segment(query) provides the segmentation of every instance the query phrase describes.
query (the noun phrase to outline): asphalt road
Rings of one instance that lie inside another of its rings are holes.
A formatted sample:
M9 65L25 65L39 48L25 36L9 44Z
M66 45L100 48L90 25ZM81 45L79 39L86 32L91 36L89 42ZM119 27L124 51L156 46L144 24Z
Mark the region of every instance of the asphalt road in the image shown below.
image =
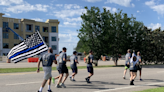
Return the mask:
M130 92L137 91L145 89L153 88L157 87L164 86L164 73L163 69L164 65L158 65L154 66L145 66L143 69L143 77L142 75L143 81L139 81L139 77L137 77L134 83L135 84L134 86L130 86L129 83L129 73L128 71L125 81L122 77L124 68L122 67L100 68L94 69L95 74L91 79L92 84L88 84L86 83L84 78L87 77L88 74L86 69L81 69L76 77L75 76L76 82L73 82L68 79L70 78L67 79L65 85L68 87L66 88L55 88L55 84L52 84L51 88L53 92ZM43 72L38 73L34 72L29 72L27 73L6 73L0 74L0 92L36 92L39 88L42 82L43 78ZM57 77L58 73L57 71L53 71L52 75ZM46 92L47 90L47 84L43 90L43 92ZM72 72L70 71L69 71L70 73Z

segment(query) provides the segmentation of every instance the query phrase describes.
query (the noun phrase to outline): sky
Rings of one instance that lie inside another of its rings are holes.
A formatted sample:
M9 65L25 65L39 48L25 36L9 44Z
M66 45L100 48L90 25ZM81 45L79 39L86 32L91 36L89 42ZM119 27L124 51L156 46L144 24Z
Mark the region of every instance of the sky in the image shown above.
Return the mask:
M84 13L87 11L83 8L86 6L90 9L92 6L99 7L102 12L104 7L105 8L109 10L114 13L114 12L118 12L118 8L119 9L123 10L123 13L127 13L130 18L132 14L135 17L137 21L139 21L143 22L146 27L154 29L161 27L163 30L164 28L164 17L164 0L0 0L0 13L5 13L4 17L8 17L17 18L21 19L22 18L32 19L38 21L44 22L48 19L58 19L59 22L60 20L59 29L59 52L64 47L68 48L67 49L67 55L71 55L79 40L80 39L76 36L78 35L77 29L78 31L81 27L81 24L82 20L80 16Z

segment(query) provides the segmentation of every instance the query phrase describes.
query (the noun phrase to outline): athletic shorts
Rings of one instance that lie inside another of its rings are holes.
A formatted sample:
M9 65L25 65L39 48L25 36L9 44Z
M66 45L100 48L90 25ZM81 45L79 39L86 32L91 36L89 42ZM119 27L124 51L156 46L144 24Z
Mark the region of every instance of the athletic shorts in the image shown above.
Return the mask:
M89 73L93 73L93 67L87 67L87 69Z
M78 73L77 67L73 68L71 68L73 73Z
M137 72L137 70L130 70L130 72Z
M125 68L126 70L129 69L126 65Z
M47 80L51 77L52 77L51 73L52 69L51 67L43 67L44 75L44 79Z
M59 74L66 73L68 73L68 69L66 65L61 65L63 64L59 65Z
M142 70L142 68L138 68L137 70Z

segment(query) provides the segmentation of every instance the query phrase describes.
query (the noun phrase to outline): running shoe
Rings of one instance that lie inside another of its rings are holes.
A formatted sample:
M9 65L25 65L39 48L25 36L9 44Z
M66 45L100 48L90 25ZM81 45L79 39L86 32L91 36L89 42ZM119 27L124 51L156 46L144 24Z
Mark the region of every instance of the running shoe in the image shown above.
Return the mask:
M63 84L65 83L61 83L60 87L61 85L61 87L65 88L67 87Z
M72 79L72 81L77 81L74 79Z
M62 87L58 84L54 87L59 88L60 88Z
M53 78L51 79L53 84L55 84L55 78Z
M88 78L84 78L86 79L86 81L87 83L89 79Z
M47 92L53 92L51 90L47 90Z
M124 76L123 79L126 79Z
M139 80L142 81L142 79Z
M35 92L42 92L38 90L38 91Z
M70 81L72 81L72 77L70 75Z

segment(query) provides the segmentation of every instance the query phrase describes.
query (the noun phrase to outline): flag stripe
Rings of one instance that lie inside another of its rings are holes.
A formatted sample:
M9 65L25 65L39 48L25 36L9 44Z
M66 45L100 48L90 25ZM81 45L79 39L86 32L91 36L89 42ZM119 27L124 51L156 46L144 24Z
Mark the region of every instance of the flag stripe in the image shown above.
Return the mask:
M23 45L24 45L24 42L21 43L12 48L8 54L9 56L13 51L14 50L18 48Z
M32 53L34 53L44 48L46 48L46 46L44 45L41 46L33 50L28 52L21 55L19 55L11 59L12 61L13 59L13 61L22 57L30 55Z
M26 45L23 46L17 49L12 51L9 56L10 57L19 52L24 50L28 49Z
M42 52L47 51L48 48L45 48L37 52L34 52L34 53L24 57L22 57L14 61L14 63L16 63L20 61L28 58L33 56Z
M31 50L35 49L40 46L44 44L43 42L31 48L29 48L20 52L19 52L15 54L8 59L10 59L19 55L27 52Z

